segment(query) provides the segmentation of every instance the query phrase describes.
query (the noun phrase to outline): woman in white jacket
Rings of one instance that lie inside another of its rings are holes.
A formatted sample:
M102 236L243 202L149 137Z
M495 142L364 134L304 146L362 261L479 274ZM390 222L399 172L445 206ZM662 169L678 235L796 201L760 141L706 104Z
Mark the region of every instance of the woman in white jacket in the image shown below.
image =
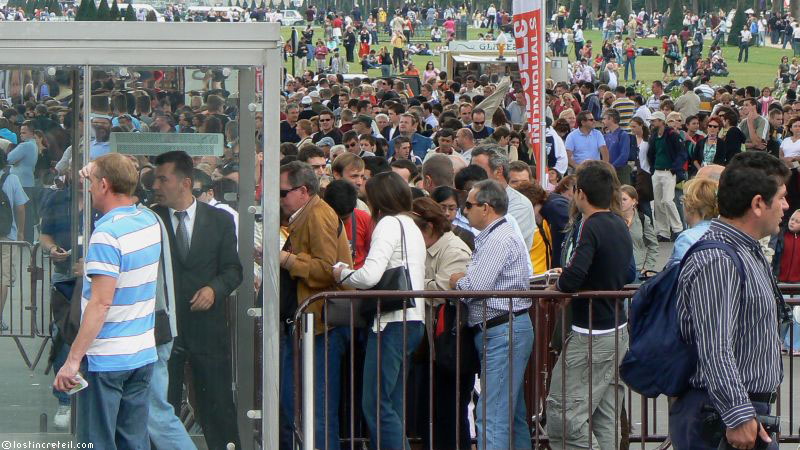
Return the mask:
M420 344L424 331L424 299L416 298L414 307L383 313L375 319L369 334L364 365L362 407L370 436L371 448L386 448L397 449L408 448L408 443L402 432L403 410L403 383L411 364L403 363ZM421 232L411 217L412 197L408 184L398 175L392 172L385 172L372 177L367 183L365 188L372 216L378 222L373 231L369 252L363 266L356 271L346 268L334 268L333 277L349 287L360 289L371 289L379 282L385 271L407 264L413 290L424 289L426 250L425 242ZM378 344L377 333L380 328L381 335L380 346L381 362L378 368ZM403 345L403 325L404 313L406 322L406 334L405 353ZM377 441L378 420L380 420L380 446ZM378 396L378 370L380 370L380 400ZM380 417L377 417L377 401L380 401ZM403 237L405 242L405 251L401 243Z

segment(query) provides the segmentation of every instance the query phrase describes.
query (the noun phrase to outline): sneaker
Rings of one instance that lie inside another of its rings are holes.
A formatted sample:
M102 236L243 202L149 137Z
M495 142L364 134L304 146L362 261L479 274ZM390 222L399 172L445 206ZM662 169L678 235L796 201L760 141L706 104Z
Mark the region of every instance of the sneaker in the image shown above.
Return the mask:
M62 428L66 428L69 426L71 415L71 409L70 405L59 405L53 420L55 427Z

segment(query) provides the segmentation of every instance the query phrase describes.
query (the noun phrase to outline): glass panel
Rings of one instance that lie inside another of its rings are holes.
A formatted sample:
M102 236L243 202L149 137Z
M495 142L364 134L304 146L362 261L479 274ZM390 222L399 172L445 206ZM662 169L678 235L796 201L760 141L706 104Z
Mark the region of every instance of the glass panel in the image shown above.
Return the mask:
M52 391L53 374L66 358L63 335L55 324L67 309L73 264L82 252L80 245L79 195L74 192L73 171L69 156L72 145L80 139L81 129L80 111L73 109L82 92L82 71L75 67L31 66L0 66L0 150L0 173L6 174L1 188L10 201L10 208L0 207L0 345L3 363L0 367L0 377L4 380L5 406L0 418L0 435L7 437L39 432L68 435L71 413L69 395ZM53 286L60 282L58 293L52 293ZM75 154L80 161L81 154L79 149Z
M130 156L140 174L136 195L141 204L152 207L166 219L173 258L177 339L159 349L164 356L172 354L163 379L150 385L177 408L149 418L161 425L173 421L188 430L188 435L199 447L224 448L231 441L239 448L252 448L257 423L245 416L255 403L255 320L246 313L254 304L253 249L257 184L261 178L256 161L262 149L262 133L256 131L255 119L263 110L255 89L256 70L245 67L91 67L89 80L84 80L82 69L71 67L0 67L0 169L8 156L12 173L3 186L18 214L19 232L3 230L5 212L0 209L0 349L4 361L0 368L6 401L0 419L0 436L21 436L45 441L50 434L61 433L58 439L69 440L78 416L74 397L52 393L53 380L69 350L63 339L69 324L61 323L60 338L54 323L67 315L69 292L69 283L84 251L83 222L90 229L102 214L93 210L77 174L86 161L114 151ZM176 247L177 228L168 208L188 209L194 214L188 225L188 252ZM156 156L172 150L184 150L191 158L191 180L174 168L181 158L157 166ZM88 124L82 120L84 82L90 89ZM85 126L89 137L88 154L84 159L81 137Z

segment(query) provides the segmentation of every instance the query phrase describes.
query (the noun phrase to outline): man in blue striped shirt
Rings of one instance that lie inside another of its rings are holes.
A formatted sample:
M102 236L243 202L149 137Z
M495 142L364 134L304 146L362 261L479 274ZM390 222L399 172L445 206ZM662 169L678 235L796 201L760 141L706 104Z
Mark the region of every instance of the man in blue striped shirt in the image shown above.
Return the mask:
M721 249L707 249L691 254L682 269L677 288L677 311L684 340L697 346L698 359L696 372L690 380L690 389L670 407L670 435L675 448L716 449L719 442L705 442L703 437L713 430L723 435L734 448L754 448L757 438L770 443L770 438L756 419L756 415L768 415L782 378L781 342L776 311L782 312L783 301L768 263L759 245L759 239L778 233L784 212L787 208L785 182L790 174L783 161L763 152L747 152L736 155L722 173L718 191L720 219L714 219L703 238L724 242L734 248L743 266L746 277L742 280L731 257ZM709 425L709 407L716 411L721 419L717 426ZM778 448L774 441L768 448Z
M533 345L534 335L528 309L531 305L531 299L513 298L479 299L464 299L469 311L468 323L475 331L474 342L482 363L481 376L487 387L477 405L478 450L515 448L523 450L531 448L531 438L527 423L527 415L522 386L526 369ZM496 181L486 180L476 183L468 195L464 210L472 226L480 231L475 239L475 251L466 273L452 274L450 288L461 290L527 290L529 283L529 253L522 239L505 218L508 208L508 197L504 188ZM513 320L513 338L509 339L509 320ZM509 359L509 345L513 356ZM513 436L510 431L513 419ZM509 411L515 412L511 418Z
M132 162L123 155L112 153L98 158L87 170L93 207L105 214L97 222L89 243L84 270L84 281L81 301L82 317L80 329L64 365L58 373L54 382L56 389L66 391L78 386L78 369L89 385L79 393L78 412L78 440L82 443L91 443L97 448L150 448L147 427L149 388L154 363L157 359L154 335L154 307L161 246L161 230L155 215L150 211L138 209L131 198L138 182L138 174Z

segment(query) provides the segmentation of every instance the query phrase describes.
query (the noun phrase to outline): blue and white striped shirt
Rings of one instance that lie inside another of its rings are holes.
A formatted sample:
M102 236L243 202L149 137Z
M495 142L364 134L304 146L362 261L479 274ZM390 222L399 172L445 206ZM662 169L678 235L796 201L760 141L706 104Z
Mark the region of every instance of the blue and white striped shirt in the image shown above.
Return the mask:
M707 390L714 407L728 428L733 428L755 416L755 411L748 397L748 393L775 393L782 380L781 342L777 322L777 286L769 265L757 241L745 233L722 221L715 219L702 239L711 239L724 242L734 247L742 261L746 275L742 290L742 281L733 261L722 249L710 249L694 253L690 256L681 272L678 284L677 309L682 334L687 342L696 344L698 352L697 370L689 382L693 387Z
M511 224L504 218L500 218L490 224L475 237L475 250L465 276L459 280L456 286L457 290L514 290L525 291L529 289L530 263L529 254L522 239L514 230ZM485 313L486 320L508 313L511 304L514 312L529 308L532 303L531 299L517 298L490 298L485 300L486 304ZM481 324L484 318L484 299L462 299L468 305L469 317L468 321L470 326Z
M85 276L81 301L82 315L91 297L91 277L95 275L111 276L117 280L113 301L101 330L87 351L89 371L116 371L136 369L157 360L154 335L154 312L158 270L161 251L161 228L154 213L131 206L114 208L97 221L95 229L91 236L85 267Z

